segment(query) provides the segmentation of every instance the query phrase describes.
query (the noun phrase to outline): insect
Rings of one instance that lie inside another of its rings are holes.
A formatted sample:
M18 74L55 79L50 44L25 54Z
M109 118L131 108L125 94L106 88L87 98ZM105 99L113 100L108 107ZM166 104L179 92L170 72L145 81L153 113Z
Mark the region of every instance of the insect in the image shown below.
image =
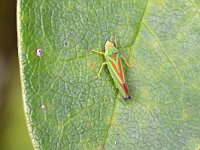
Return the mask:
M121 58L124 60L127 66L131 67L122 55L120 56L117 49L112 42L108 41L105 44L105 52L100 52L93 50L92 51L96 53L104 55L104 56L106 60L104 63L102 63L101 67L98 73L97 78L99 77L101 72L104 65L107 65L110 73L115 83L117 88L118 88L120 93L126 101L127 100L131 98L129 94L128 87L125 78L124 73L121 62Z

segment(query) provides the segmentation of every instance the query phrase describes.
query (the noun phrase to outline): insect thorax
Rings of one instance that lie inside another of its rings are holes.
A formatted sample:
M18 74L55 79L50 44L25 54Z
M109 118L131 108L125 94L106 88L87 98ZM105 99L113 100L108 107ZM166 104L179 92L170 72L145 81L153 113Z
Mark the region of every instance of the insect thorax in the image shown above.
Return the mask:
M110 48L106 50L105 53L106 56L112 56L110 55L116 54L117 55L118 54L118 50L115 48Z

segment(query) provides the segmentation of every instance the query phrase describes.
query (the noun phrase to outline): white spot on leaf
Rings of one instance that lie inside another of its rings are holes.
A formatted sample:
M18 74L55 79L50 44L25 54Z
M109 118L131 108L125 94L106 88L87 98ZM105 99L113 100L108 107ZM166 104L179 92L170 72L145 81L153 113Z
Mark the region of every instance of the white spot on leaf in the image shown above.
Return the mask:
M42 49L36 49L36 56L40 57L42 54Z
M42 104L41 107L41 109L45 109L45 105Z

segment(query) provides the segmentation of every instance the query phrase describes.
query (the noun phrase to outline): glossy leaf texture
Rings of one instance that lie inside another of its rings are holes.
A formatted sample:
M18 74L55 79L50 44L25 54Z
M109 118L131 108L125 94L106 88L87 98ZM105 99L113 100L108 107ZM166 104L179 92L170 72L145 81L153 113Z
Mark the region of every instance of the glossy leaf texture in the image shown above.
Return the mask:
M38 149L120 149L154 149L200 149L200 40L200 2L196 0L145 0L141 1L137 0L64 0L57 1L53 0L48 1L40 0L18 0L18 37L19 57L23 96L28 125L33 140L34 146ZM103 52L105 40L113 41L131 64L135 64L135 68L127 68L124 64L125 72L132 100L124 101L116 88L107 68L103 69L100 80L94 79L101 65L105 61L104 57L91 52L92 48Z

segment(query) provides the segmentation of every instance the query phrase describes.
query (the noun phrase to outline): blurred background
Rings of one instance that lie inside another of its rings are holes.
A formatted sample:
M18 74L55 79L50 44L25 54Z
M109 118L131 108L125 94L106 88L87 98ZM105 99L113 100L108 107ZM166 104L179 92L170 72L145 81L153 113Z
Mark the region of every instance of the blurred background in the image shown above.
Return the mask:
M16 19L16 0L0 0L0 150L33 150L31 140L28 134L23 107L21 91L20 83L19 68L18 60L17 45Z

